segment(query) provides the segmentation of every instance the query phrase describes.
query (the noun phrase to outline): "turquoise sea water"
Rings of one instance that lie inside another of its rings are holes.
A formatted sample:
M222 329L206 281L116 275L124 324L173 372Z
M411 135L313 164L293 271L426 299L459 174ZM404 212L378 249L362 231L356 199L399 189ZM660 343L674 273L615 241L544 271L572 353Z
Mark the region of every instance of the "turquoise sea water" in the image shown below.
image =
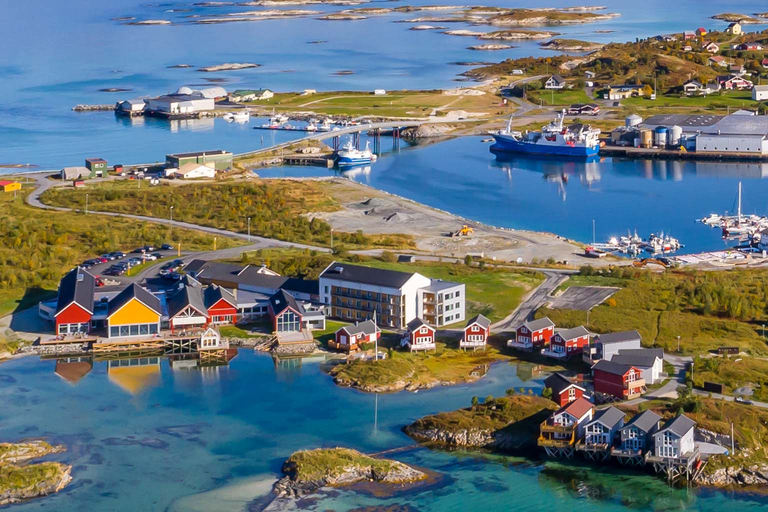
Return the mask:
M369 453L414 445L399 429L422 415L469 405L472 396L501 395L509 387L540 390L543 375L535 376L530 365L497 364L478 384L376 396L337 387L321 370L321 361L304 360L303 365L275 365L269 356L242 349L229 366L213 370L172 370L165 361L152 370L115 371L102 362L75 385L54 374L55 362L28 358L0 364L0 439L9 440L42 436L67 445L68 451L54 458L73 465L74 483L60 494L13 507L18 510L95 511L231 511L240 510L267 494L284 460L293 450L323 446L349 446ZM383 499L345 490L305 502L307 509L341 511L363 506L398 504L422 511L539 511L555 503L570 510L602 512L625 511L726 510L762 511L768 504L764 498L749 495L669 489L661 480L643 474L596 470L588 466L571 466L516 458L440 452L419 448L390 455L400 460L438 472L442 477L436 485Z

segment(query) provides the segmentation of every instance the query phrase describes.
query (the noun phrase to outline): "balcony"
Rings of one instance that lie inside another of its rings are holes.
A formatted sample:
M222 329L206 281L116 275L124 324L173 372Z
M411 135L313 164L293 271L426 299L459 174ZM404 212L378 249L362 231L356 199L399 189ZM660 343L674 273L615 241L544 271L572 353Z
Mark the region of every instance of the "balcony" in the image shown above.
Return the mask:
M540 426L540 431L543 435L544 433L555 434L560 434L573 435L576 425L572 425L568 426L560 425L549 423L549 420L543 421Z
M674 463L687 465L700 457L700 453L697 446L693 451L684 454L680 456L667 457L657 456L651 451L647 452L645 459L646 463Z
M606 443L590 443L582 441L576 444L576 450L580 451L591 452L607 452L610 448L610 444Z
M514 348L519 350L532 351L534 347L533 343L529 341L519 341L511 339L507 341L507 347Z
M543 349L540 353L546 357L562 360L566 359L569 355L565 352L561 352L555 351L548 349Z
M625 389L623 394L625 399L629 400L640 397L640 396L647 391L645 379L637 379L637 380L627 383L627 387Z
M460 348L481 348L485 346L485 342L483 341L467 341L461 340L460 343Z
M642 449L633 449L627 448L615 447L611 449L611 455L615 457L624 457L629 458L638 457L642 456Z

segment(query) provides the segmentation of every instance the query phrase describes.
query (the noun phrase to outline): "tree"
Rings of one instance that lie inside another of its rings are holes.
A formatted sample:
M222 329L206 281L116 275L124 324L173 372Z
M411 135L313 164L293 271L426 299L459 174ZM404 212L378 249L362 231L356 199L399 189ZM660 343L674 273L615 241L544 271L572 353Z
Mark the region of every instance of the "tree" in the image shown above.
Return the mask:
M550 388L547 387L543 389L541 395L544 398L550 399L552 398L553 390Z
M484 403L488 404L492 402L494 399L493 395L489 395L485 398Z
M472 259L471 255L467 254L464 259L464 261L465 265L470 266L472 263Z
M477 406L479 402L479 398L477 396L473 396L471 399L471 404L472 408L476 407Z
M650 96L653 92L653 90L650 85L647 84L643 86L642 91L643 95L646 96Z

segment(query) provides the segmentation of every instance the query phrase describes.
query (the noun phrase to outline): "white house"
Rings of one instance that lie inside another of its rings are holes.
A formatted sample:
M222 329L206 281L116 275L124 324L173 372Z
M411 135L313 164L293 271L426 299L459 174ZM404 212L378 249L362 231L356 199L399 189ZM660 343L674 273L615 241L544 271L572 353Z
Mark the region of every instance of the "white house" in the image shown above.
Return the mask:
M752 99L755 101L761 101L768 100L768 85L754 85L752 89Z
M620 350L631 349L641 349L641 336L637 330L600 334L595 339L595 344L583 350L584 359L592 364L600 359L605 359L610 361Z
M702 94L704 90L704 85L697 80L690 80L683 85L683 92L689 96Z
M652 385L660 380L663 369L663 363L664 351L660 348L657 349L646 348L642 349L625 349L619 350L617 354L612 357L612 362L629 366L633 366L641 370L642 376L648 385Z
M682 414L665 424L664 428L658 431L653 435L654 443L654 456L665 459L680 459L685 457L692 453L695 449L694 434L695 426L695 422L691 419Z
M584 435L583 444L588 448L599 448L606 449L611 447L619 431L624 424L624 412L612 406L611 407L597 411L594 418L584 426Z
M217 97L226 97L226 91L220 87L213 87L200 90L194 90L188 87L181 87L176 92L158 97L146 99L146 110L152 112L167 115L187 115L207 110L213 110L215 107L215 101Z
M319 301L325 304L330 317L352 322L371 319L375 310L377 325L403 330L413 319L420 318L430 325L437 327L464 319L465 303L465 284L430 279L420 274L375 268L336 262L334 261L319 276Z
M544 88L549 90L550 89L557 89L555 90L563 89L566 85L566 81L562 76L558 75L553 75L546 80Z
M174 171L171 175L184 179L211 178L214 178L216 174L216 170L211 166L190 162L183 165Z
M91 175L91 171L85 167L79 166L72 167L67 167L63 168L60 172L60 178L63 180L74 180L88 177Z

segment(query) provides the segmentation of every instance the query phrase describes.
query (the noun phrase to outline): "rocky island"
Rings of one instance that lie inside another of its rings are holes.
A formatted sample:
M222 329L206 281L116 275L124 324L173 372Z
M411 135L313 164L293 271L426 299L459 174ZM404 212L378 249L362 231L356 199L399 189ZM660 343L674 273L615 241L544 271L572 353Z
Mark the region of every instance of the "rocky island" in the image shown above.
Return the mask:
M505 30L503 31L496 31L482 34L478 36L478 39L485 40L502 40L506 41L519 40L524 40L547 39L559 34L554 32L546 31L516 30Z
M424 442L449 448L463 448L490 449L507 452L529 451L535 449L539 426L557 406L550 400L538 396L524 395L514 395L498 398L488 397L482 404L478 403L464 409L424 417L403 429L406 434L418 442Z
M595 51L601 49L604 45L597 43L572 39L550 39L552 40L540 44L540 46L548 50L563 51L576 51L580 52Z
M252 68L256 68L261 66L260 64L248 63L224 63L222 64L205 67L200 68L196 71L203 72L212 72L229 71L247 69Z
M534 9L513 9L506 13L501 13L488 18L488 23L495 26L522 26L555 25L577 24L590 23L607 20L620 16L618 13L612 13L600 14L592 12L577 11L540 10Z
M492 51L505 50L513 48L513 46L504 44L483 44L481 45L476 45L470 46L467 48L471 50L486 51Z
M58 462L45 462L28 465L29 461L48 455L65 451L63 446L53 446L43 440L34 440L16 443L0 443L0 506L8 505L29 499L56 493L62 489L71 482L71 467Z
M729 22L737 22L741 24L760 24L765 23L765 21L755 17L743 14L737 13L722 13L711 16L711 20L712 19ZM755 16L764 17L765 13L756 13Z
M438 348L437 352L426 354L415 354L400 352L394 352L385 359L374 361L364 361L360 360L334 366L329 372L338 386L351 387L365 392L382 393L427 389L439 386L451 385L475 382L486 374L491 364L508 357L491 348L483 352L467 352L442 348Z
M352 449L338 448L306 450L296 452L283 464L282 471L285 476L276 482L272 490L279 498L298 498L312 494L324 487L342 487L361 482L372 482L389 485L398 485L416 483L427 479L427 474L398 461L374 458Z

